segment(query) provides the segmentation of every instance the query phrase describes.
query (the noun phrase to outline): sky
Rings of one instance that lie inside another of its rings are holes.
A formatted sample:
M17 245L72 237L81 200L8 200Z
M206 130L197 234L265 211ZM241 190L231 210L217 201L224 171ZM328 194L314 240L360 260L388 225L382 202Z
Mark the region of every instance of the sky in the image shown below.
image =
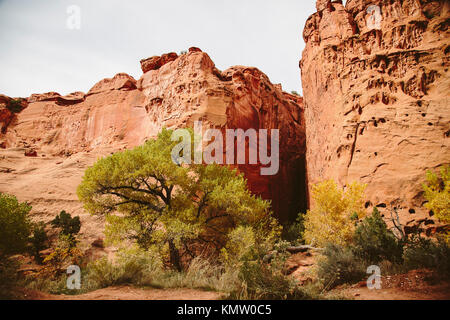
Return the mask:
M169 52L179 52L195 46L208 53L219 69L224 70L234 65L255 66L268 75L272 83L281 83L284 90L301 92L300 70L298 66L304 46L302 31L307 18L315 11L315 0L150 0L88 0L84 1L70 0L0 0L0 93L13 97L27 97L34 93L54 91L64 95L76 91L86 92L96 83L104 78L109 78L120 72L126 72L138 80L142 74L139 61L144 58Z

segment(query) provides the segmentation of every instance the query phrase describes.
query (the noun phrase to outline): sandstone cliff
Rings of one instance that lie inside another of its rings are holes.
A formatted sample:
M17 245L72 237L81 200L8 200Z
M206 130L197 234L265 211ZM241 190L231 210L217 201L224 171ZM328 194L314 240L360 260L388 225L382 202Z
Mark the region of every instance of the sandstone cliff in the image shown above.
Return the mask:
M450 3L446 1L392 0L348 0L344 8L341 1L317 1L317 11L307 20L303 35L306 45L300 63L304 97L307 138L307 173L309 185L324 179L333 178L343 186L352 181L357 180L368 184L366 207L377 206L381 208L397 207L401 209L402 223L410 223L427 218L429 214L423 206L422 185L426 169L435 169L450 161L450 37Z
M191 126L195 120L202 120L204 129L212 127L224 130L228 128L280 129L280 170L277 176L261 176L258 166L238 166L249 180L249 187L255 193L273 201L273 209L283 221L293 217L306 206L305 173L304 168L305 139L303 105L300 97L283 92L280 85L273 85L265 74L255 68L236 66L223 71L218 70L208 55L197 48L191 48L188 53L179 56L174 53L143 59L141 64L144 75L137 81L127 74L120 73L110 79L101 80L85 94L79 91L65 97L53 92L33 95L27 99L27 104L21 112L12 115L0 107L1 123L4 129L0 136L0 142L6 150L0 152L0 191L15 194L22 200L30 201L34 209L45 219L64 209L83 216L92 225L99 222L84 213L76 198L75 191L85 168L93 163L97 157L142 144L145 140L153 138L163 127L176 128ZM26 150L33 150L36 157L25 157Z

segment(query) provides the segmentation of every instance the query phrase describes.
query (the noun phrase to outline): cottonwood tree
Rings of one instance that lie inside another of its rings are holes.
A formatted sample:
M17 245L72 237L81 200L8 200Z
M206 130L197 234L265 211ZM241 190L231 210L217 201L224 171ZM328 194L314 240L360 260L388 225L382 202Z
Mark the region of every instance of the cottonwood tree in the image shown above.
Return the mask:
M214 164L206 165L179 165L172 161L171 152L178 142L171 140L172 130L163 129L156 140L150 140L143 145L127 151L119 152L99 160L91 167L87 169L77 192L79 198L89 212L107 216L106 235L111 240L135 240L142 248L148 248L154 245L167 249L171 266L178 270L182 269L181 255L194 257L207 248L217 253L227 244L229 234L239 226L251 227L256 243L264 243L274 238L279 231L277 223L270 210L270 203L251 194L247 188L247 182L243 175L227 167Z

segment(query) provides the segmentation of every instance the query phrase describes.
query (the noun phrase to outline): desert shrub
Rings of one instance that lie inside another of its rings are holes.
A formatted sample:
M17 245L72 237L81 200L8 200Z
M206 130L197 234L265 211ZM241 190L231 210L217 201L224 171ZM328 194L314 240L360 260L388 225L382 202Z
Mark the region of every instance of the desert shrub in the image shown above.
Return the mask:
M317 184L312 187L312 193L313 205L311 210L307 212L305 219L305 240L312 245L324 247L329 243L344 245L351 242L355 228L355 217L361 218L365 215L364 202L363 197L366 186L355 182L349 185L346 191L339 188L333 180L328 180Z
M87 267L85 286L90 289L103 288L110 286L124 284L144 285L149 283L158 275L162 272L162 262L160 257L152 251L145 251L135 247L131 247L133 248L120 250L117 255L117 261L112 263L105 257L89 264Z
M255 244L255 236L252 227L239 226L228 234L228 241L225 247L221 249L221 258L223 262L227 265L231 266L235 266L242 260L249 256L254 248Z
M280 232L277 222L270 210L270 203L252 195L247 187L247 182L242 174L227 167L214 164L206 165L180 165L172 159L172 152L179 145L178 141L172 141L172 131L164 129L155 140L150 140L143 145L99 160L91 167L87 169L77 192L79 198L90 213L107 215L106 235L109 242L119 242L125 240L132 240L144 249L154 245L163 248L168 248L168 259L172 268L179 271L183 269L183 255L192 258L199 255L207 249L217 256L229 240L234 241L232 231L239 226L252 227L256 244L271 242Z
M40 252L45 249L48 248L47 244L48 238L47 234L45 230L45 224L41 222L42 223L37 223L33 224L32 230L32 234L30 238L30 253L35 259L38 264L40 264L43 262L43 258L41 256Z
M240 284L234 291L230 293L228 299L251 300L296 300L311 299L313 297L296 284L294 279L284 275L279 271L273 268L270 264L266 264L260 261L253 262L245 261L241 268L239 275Z
M305 220L305 214L300 213L295 221L295 222L284 225L283 227L282 236L281 234L282 239L288 241L294 245L297 245L304 244Z
M15 196L0 193L0 258L9 256L14 254L26 252L28 241L31 230L31 223L28 215L32 207L25 203L19 203Z
M20 100L16 99L12 99L7 105L6 107L13 113L19 113L23 108Z
M420 268L428 268L436 271L438 276L444 278L450 278L450 245L442 238L438 238L437 240L427 239L417 236L411 240L405 248L404 255L403 254L405 268L409 270Z
M63 210L50 222L52 226L56 228L60 228L60 235L65 236L70 242L73 247L76 243L76 236L79 232L81 228L81 222L79 216L74 217L70 216L72 215Z
M440 171L440 177L435 173L428 171L426 176L427 180L427 184L423 184L424 194L425 199L428 201L425 205L429 210L433 211L436 217L440 221L444 223L450 223L450 166L447 165L442 167ZM446 235L446 240L450 245L450 235L448 232Z
M86 291L78 290L74 290L68 289L67 284L67 275L62 275L56 278L48 277L28 277L25 282L26 287L30 289L36 290L47 293L59 295L61 294L70 295L74 295L83 293Z
M7 258L2 258L0 261L0 300L7 299L11 299L15 298L14 288L19 280L18 273L19 264L14 260Z
M403 243L397 239L393 233L387 227L377 208L374 208L372 215L365 218L356 228L353 238L353 244L352 249L356 256L367 262L369 265L378 263L384 260L390 261L394 263L399 263L402 261L403 247Z
M217 291L226 294L234 290L240 282L238 278L239 269L225 268L221 265L210 261L202 257L195 257L192 261L186 271L179 272L174 270L166 270L153 278L150 282L146 283L148 286L160 288L190 288Z
M247 300L268 300L272 299L279 300L311 299L315 297L316 293L308 289L308 290L299 286L294 278L285 275L285 263L290 255L286 250L290 243L286 241L279 241L273 245L270 255L270 259L263 259L263 256L253 260L245 260L239 266L238 271L238 282L235 282L234 289L230 293L228 298L232 299Z
M330 289L345 283L354 283L359 281L364 278L368 266L370 265L365 262L359 257L355 255L351 247L347 246L342 246L334 244L330 244L323 250L323 257L318 262L318 268L317 273L318 277L326 289Z
M59 278L64 272L66 267L70 265L82 265L83 258L83 254L81 250L74 244L74 240L70 235L60 234L56 244L51 251L43 260L44 267L40 271L39 276L44 277L50 277L53 279Z

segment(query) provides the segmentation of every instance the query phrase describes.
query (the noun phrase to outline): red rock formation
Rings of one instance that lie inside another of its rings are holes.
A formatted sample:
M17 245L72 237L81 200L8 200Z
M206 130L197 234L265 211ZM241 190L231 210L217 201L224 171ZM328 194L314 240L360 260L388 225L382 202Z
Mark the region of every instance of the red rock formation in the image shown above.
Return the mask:
M101 80L86 94L76 93L63 97L56 93L33 95L28 99L29 106L18 115L12 130L0 137L0 142L5 141L8 147L25 147L35 149L40 154L62 155L66 156L84 152L107 152L136 146L153 137L164 127L175 128L190 126L197 120L202 120L204 129L212 127L224 130L228 128L280 129L280 170L276 176L260 176L260 166L247 165L239 166L248 179L250 188L253 192L273 201L273 208L282 220L293 218L305 205L304 163L305 141L302 98L283 92L280 85L272 85L267 76L255 68L236 66L222 72L216 68L210 57L194 46L185 54L178 56L173 53L142 60L141 64L144 75L137 81L127 74L117 74L114 78Z
M317 1L318 12L313 14L306 23L303 35L306 45L300 64L304 94L307 137L307 167L309 184L331 178L344 185L356 179L367 184L368 206L396 206L401 208L403 222L429 214L423 207L422 184L427 169L435 169L450 161L450 29L450 3L446 1L434 1L400 0L388 1L348 0L345 7L339 2ZM379 5L379 14L370 10L369 5Z
M0 134L5 134L9 125L15 118L15 114L26 108L27 104L26 100L20 98L18 99L13 99L4 95L0 95ZM4 142L0 142L0 146L3 148L7 146Z

